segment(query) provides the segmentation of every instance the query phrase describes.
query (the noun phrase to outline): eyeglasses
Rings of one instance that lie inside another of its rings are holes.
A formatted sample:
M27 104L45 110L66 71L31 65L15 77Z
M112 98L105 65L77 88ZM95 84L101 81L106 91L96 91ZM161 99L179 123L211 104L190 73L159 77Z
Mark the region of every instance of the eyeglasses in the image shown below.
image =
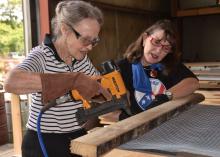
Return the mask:
M89 38L84 37L77 31L71 26L67 24L67 26L69 26L74 33L77 39L80 40L83 45L83 46L87 46L92 45L92 47L95 47L98 43L100 40L100 38L99 37L92 39L94 40L87 39Z
M167 44L163 44L162 45L161 40L156 39L151 36L151 39L150 40L152 45L157 47L161 47L164 52L166 53L170 53L171 51L172 46Z

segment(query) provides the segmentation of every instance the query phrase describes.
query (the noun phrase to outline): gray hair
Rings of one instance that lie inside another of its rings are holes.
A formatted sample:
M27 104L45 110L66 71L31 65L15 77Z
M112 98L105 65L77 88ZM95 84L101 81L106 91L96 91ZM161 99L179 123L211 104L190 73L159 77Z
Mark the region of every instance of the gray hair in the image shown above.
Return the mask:
M57 4L55 12L55 16L51 21L52 33L54 38L58 38L61 34L60 29L61 24L64 23L68 24L69 25L74 25L86 18L89 18L97 20L97 21L100 25L100 27L103 23L103 15L100 9L94 6L89 3L79 0L65 0L67 1L62 1Z

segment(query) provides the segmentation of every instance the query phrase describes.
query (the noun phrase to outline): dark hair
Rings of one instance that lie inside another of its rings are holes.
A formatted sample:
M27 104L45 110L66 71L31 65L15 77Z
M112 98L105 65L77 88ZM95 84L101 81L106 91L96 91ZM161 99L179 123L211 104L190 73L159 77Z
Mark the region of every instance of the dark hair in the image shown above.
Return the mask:
M79 0L65 0L67 1L62 1L57 4L55 12L55 17L51 20L52 32L53 36L57 38L61 34L60 29L61 23L65 23L69 25L74 25L86 18L89 18L97 20L97 21L100 25L100 27L103 23L103 15L100 9L94 6L87 2Z
M155 31L160 30L164 30L166 40L172 45L171 53L167 54L167 56L160 62L166 67L166 71L169 72L171 72L175 67L175 65L179 62L180 54L177 50L176 36L176 32L170 20L164 19L165 20L160 20L155 23L145 30L138 38L138 39L129 45L124 55L125 59L126 57L130 63L133 63L139 61L142 57L144 52L143 41L144 34L150 35L154 33Z

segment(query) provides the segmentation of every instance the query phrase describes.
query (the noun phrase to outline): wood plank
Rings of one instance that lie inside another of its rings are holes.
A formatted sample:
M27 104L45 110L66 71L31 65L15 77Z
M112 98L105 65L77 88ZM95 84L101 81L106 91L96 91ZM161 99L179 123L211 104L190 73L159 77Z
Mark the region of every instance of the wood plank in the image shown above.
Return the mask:
M21 113L20 100L18 95L12 94L11 95L11 105L12 121L13 135L14 151L15 155L21 155L21 151L22 135L22 128L21 117Z
M200 86L200 89L220 89L220 81L206 81L200 80L199 82ZM219 92L220 94L220 91Z
M210 104L213 105L220 106L220 99L207 99L201 103L203 104L210 105Z
M133 0L119 0L121 1L115 0L108 1L104 0L95 0L97 1L92 1L92 3L99 7L110 8L120 10L126 11L125 10L129 11L129 10L133 12L146 12L151 13L148 11L152 11L156 13L154 14L162 13L166 13L166 15L169 11L168 6L169 8L169 3L164 2L160 0L147 0L149 1L143 0L138 0L138 3Z
M39 14L40 31L40 41L38 42L42 42L44 38L46 33L50 33L49 15L48 0L39 0L39 12L40 16Z
M196 63L185 63L186 66L196 75L199 80L200 85L200 89L220 89L220 63L218 62L200 62Z
M178 114L187 109L193 105L198 103L204 100L204 96L200 94L196 93L189 96L183 98L170 101L159 106L146 111L114 124L107 126L109 127L102 128L96 131L86 135L78 138L71 141L71 149L70 147L72 153L84 156L95 157L99 156L128 141L136 138L142 135L148 131L164 122L169 119L173 116Z
M206 157L208 156L194 154L188 153L178 153L174 155L162 154L154 152L142 151L144 152L138 151L124 150L115 148L115 149L112 150L106 154L101 157Z
M199 93L205 96L205 99L220 99L220 90L197 90L196 93Z
M193 62L191 63L184 63L187 67L200 66L208 66L206 67L212 66L210 67L216 66L220 66L220 62Z
M172 17L176 17L177 15L178 8L178 4L177 0L171 0L171 15Z
M133 151L118 149L113 149L113 150L106 154L101 157L168 157L168 155L164 155L156 153L149 153L143 152ZM171 157L170 154L169 157Z
M218 7L209 7L205 8L192 9L182 10L178 10L176 16L177 14L177 17L192 16L204 15L215 14L219 14L220 12L220 8Z
M105 114L101 116L99 116L100 122L100 124L113 124L119 121L119 116L121 112L122 111L119 110Z
M199 76L203 77L201 76L206 76L207 78L207 80L209 80L208 77L212 77L215 78L216 77L218 81L220 77L220 70L217 71L216 69L216 71L212 70L203 71L201 70L192 70L195 75Z
M197 90L196 92L203 94L205 96L205 100L201 103L203 104L206 104L211 105L209 104L214 105L219 105L220 107L220 89L218 90Z
M219 104L220 106L220 84L216 85L215 83L208 81L200 81L200 88L204 88L207 90L203 90L201 89L196 91L196 93L200 93L204 95L205 96L205 100L201 103L212 104ZM120 111L115 111L101 116L99 116L100 122L100 124L109 125L109 124L113 124L119 121L118 120L118 119ZM212 88L208 90L207 89L207 88ZM218 89L215 89L216 88Z
M117 157L115 156L120 157L140 157L138 156L143 157L207 157L207 156L196 154L184 152L178 152L177 154L173 155L167 154L163 154L156 152L149 152L144 150L140 151L142 150L123 150L119 148L114 148L114 149L102 156L103 157ZM208 103L205 101L204 101L199 104L203 105L207 105L210 106L210 103ZM211 103L212 106L220 106L220 103L216 104L213 104ZM219 99L220 101L220 98Z

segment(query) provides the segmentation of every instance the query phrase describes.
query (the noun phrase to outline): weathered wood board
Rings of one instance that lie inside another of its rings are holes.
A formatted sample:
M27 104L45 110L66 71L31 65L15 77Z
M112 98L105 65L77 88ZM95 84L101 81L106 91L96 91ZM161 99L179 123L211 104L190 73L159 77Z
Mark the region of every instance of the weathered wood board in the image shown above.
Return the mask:
M169 119L196 104L204 100L204 95L196 93L189 96L183 98L170 101L159 106L146 111L119 122L100 129L91 133L71 141L71 153L78 154L83 156L96 157L101 155L126 142L136 138L142 135L153 128L154 128Z

